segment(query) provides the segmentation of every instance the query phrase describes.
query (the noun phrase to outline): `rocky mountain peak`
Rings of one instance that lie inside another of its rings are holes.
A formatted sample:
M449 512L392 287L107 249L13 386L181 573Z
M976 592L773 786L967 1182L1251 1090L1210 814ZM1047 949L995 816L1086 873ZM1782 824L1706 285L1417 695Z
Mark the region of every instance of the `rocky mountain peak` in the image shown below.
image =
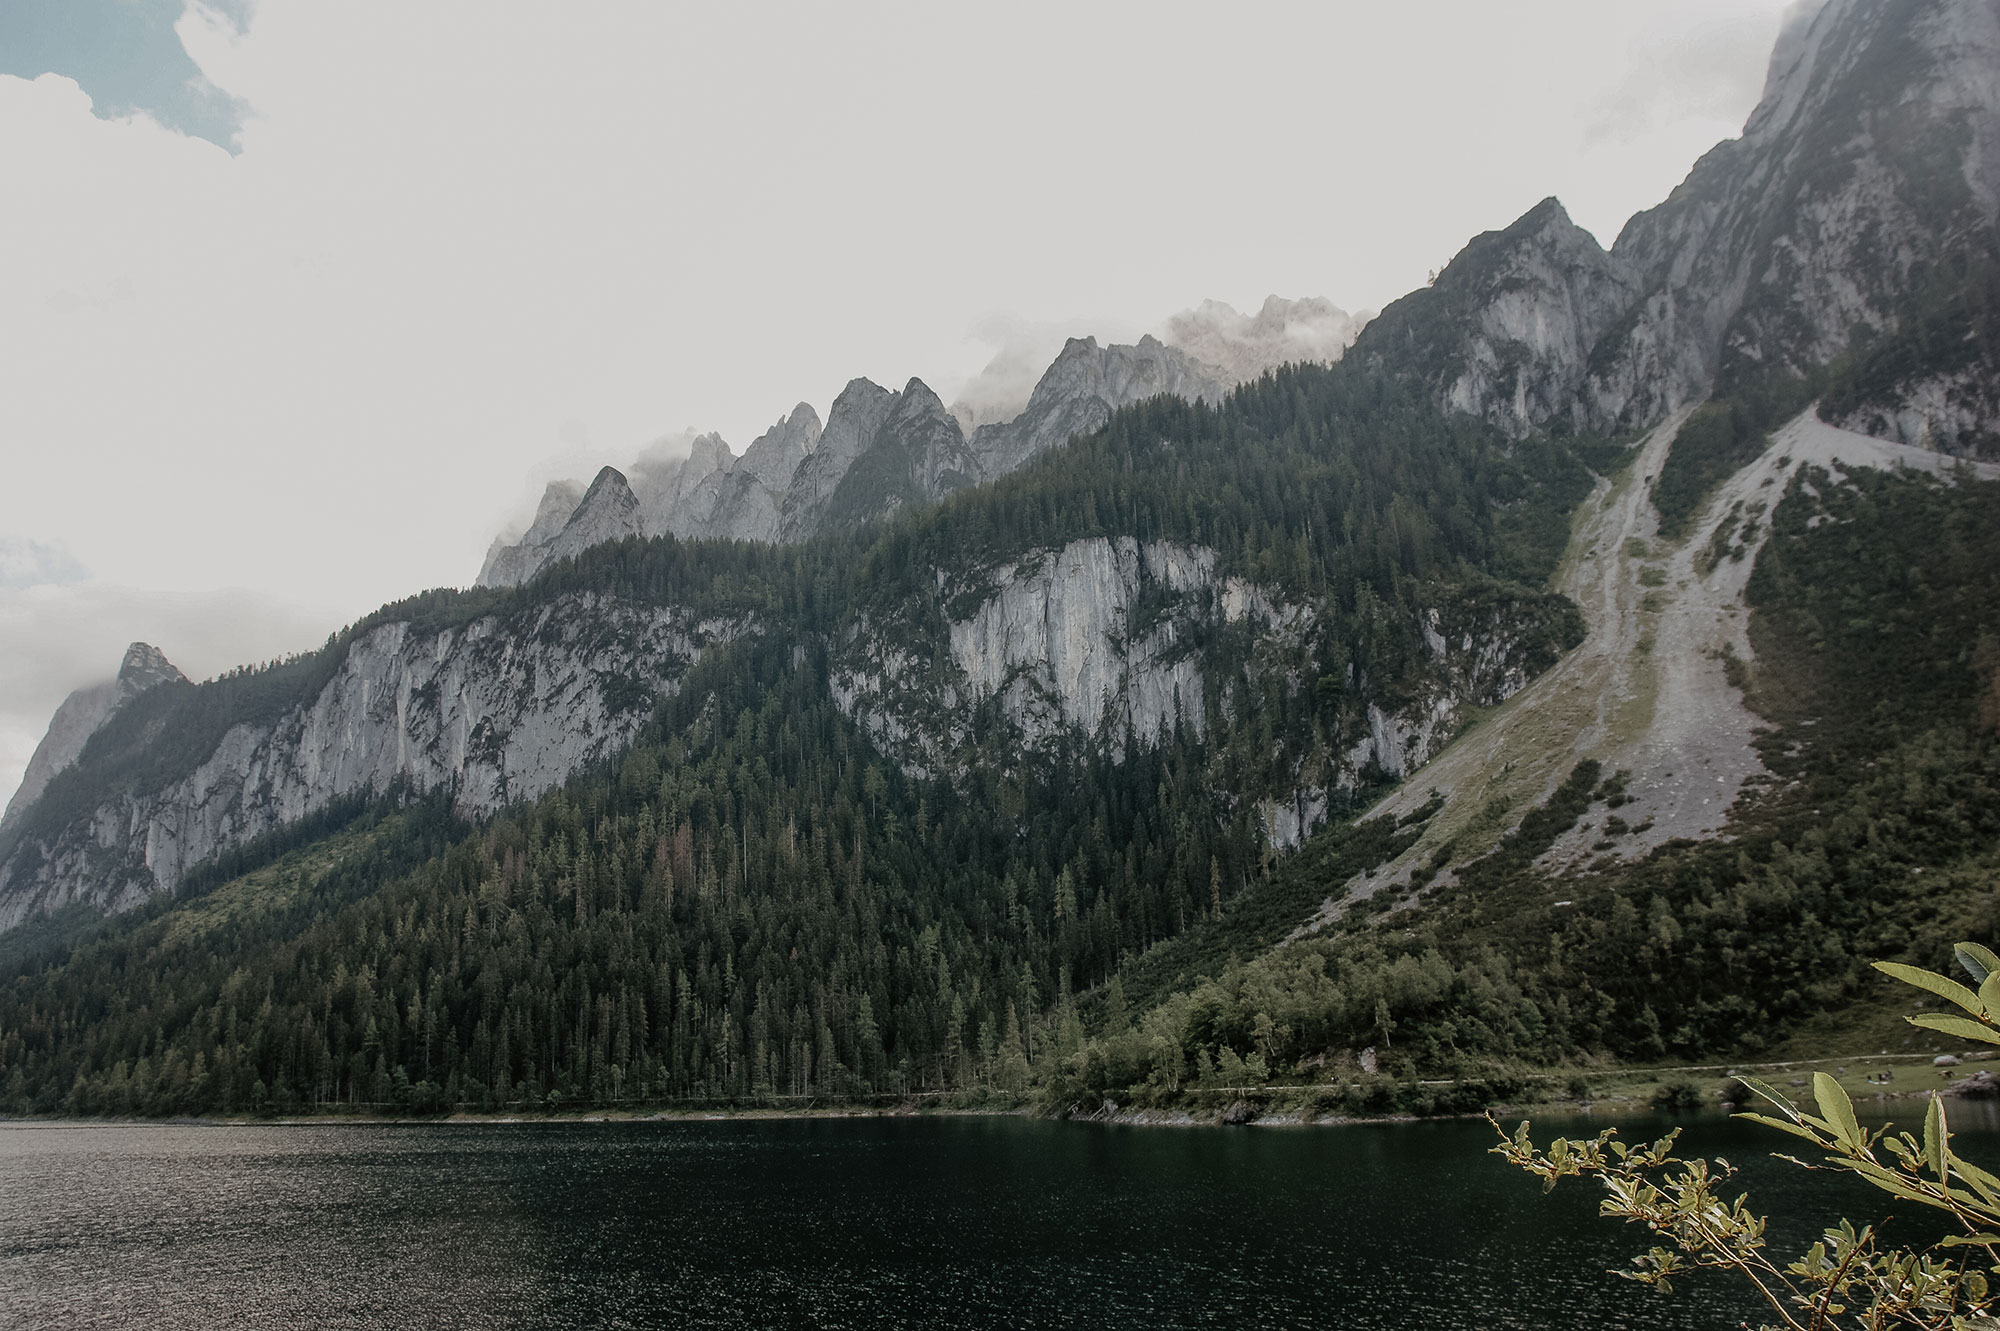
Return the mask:
M89 738L131 700L159 686L188 681L157 647L136 641L127 648L116 676L111 680L78 688L60 705L23 774L23 779L0 818L0 834L11 828L40 797L51 779L78 760Z
M737 457L719 436L687 434L660 441L634 464L629 477L641 510L643 534L701 539L798 542L829 526L865 520L908 503L925 502L1012 470L1043 450L1102 426L1114 409L1163 393L1214 403L1233 385L1288 362L1337 360L1363 323L1326 300L1270 297L1252 317L1214 300L1174 318L1166 340L1147 334L1134 345L1101 345L1095 337L1072 338L1031 383L1020 347L1002 355L985 377L1004 364L1006 384L985 383L981 408L950 407L919 377L895 393L862 377L849 382L823 420L807 402L798 404ZM547 550L582 503L582 487L565 483L551 488L532 528L516 543L496 539L480 572L480 585L517 585L548 563ZM1225 364L1216 364L1187 348L1204 347Z
M624 474L614 467L605 466L599 472L561 533L550 543L545 564L571 557L594 544L639 535L641 527L640 506Z
M550 486L536 521L522 541L511 546L495 542L477 583L482 586L515 586L532 579L541 570L597 544L643 534L645 525L643 508L623 473L614 467L604 466L552 535L536 539L549 526L545 520L560 509L562 494L559 485L575 488L572 482Z
M797 467L818 445L823 428L817 413L809 404L801 402L750 445L732 467L733 472L753 478L761 485L773 491L782 491L789 483Z
M1508 228L1474 238L1429 287L1395 302L1359 336L1355 352L1381 362L1393 362L1424 379L1452 409L1485 418L1512 435L1525 436L1552 419L1575 417L1575 395L1597 343L1631 306L1639 291L1633 275L1570 217L1558 199L1544 199Z
M185 675L172 664L161 650L145 642L133 642L126 650L117 677L118 682L131 696L164 683L187 682Z

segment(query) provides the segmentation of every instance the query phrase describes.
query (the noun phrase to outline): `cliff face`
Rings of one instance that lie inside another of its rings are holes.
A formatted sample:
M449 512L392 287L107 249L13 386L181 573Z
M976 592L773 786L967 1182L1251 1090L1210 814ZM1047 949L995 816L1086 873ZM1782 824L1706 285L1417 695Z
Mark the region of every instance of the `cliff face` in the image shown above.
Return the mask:
M1476 237L1430 287L1391 305L1362 335L1355 352L1380 365L1425 378L1448 408L1488 420L1518 438L1556 421L1587 425L1576 397L1597 347L1637 299L1639 281L1629 265L1606 253L1551 197L1506 230Z
M1815 12L1800 12L1775 51L1764 96L1739 139L1715 148L1664 204L1630 221L1612 253L1641 275L1647 294L1628 331L1610 340L1584 392L1597 419L1629 426L1654 423L1690 397L1690 391L1776 367L1800 371L1832 361L1860 339L1893 333L1919 314L1912 304L1926 278L1975 234L1991 235L2000 201L2000 9L1988 0L1832 0Z
M458 810L475 818L547 791L583 767L614 757L705 650L747 632L780 633L802 650L817 641L797 628L739 618L698 621L686 612L576 593L444 632L391 621L356 635L317 692L267 721L239 721L155 790L109 786L97 805L36 822L32 807L0 860L0 930L38 912L79 902L120 910L175 887L190 866L353 795L385 792L399 782L418 792L449 789ZM1083 539L993 566L940 572L943 611L917 609L909 623L857 621L825 646L832 697L907 769L956 779L978 758L967 746L975 715L986 712L1011 734L1010 751L1055 754L1067 743L1101 743L1115 753L1162 742L1177 726L1198 737L1239 712L1238 689L1277 687L1311 710L1321 617L1271 590L1217 571L1217 555L1198 546L1128 538ZM1339 750L1278 753L1271 787L1231 793L1268 809L1269 835L1293 845L1324 818L1332 798L1377 774L1405 772L1426 760L1454 730L1467 705L1498 702L1534 673L1522 644L1547 638L1531 614L1467 612L1445 605L1411 628L1431 654L1392 694L1363 677L1349 680L1355 699ZM1215 673L1217 642L1243 667ZM627 504L599 498L605 512L625 513Z
M188 866L361 791L383 792L399 779L420 792L449 786L462 813L480 815L541 792L625 746L654 703L708 644L734 636L741 623L696 623L676 613L582 594L560 599L508 619L482 619L456 632L419 633L406 623L384 624L354 641L333 677L315 696L268 724L236 724L189 773L156 791L119 795L60 828L32 828L0 863L0 930L33 913L81 901L119 910L174 887Z
M1196 736L1234 720L1240 687L1278 687L1305 713L1315 710L1315 663L1327 650L1315 609L1238 577L1218 574L1216 553L1198 546L1120 537L1081 540L992 568L945 576L940 587L948 613L935 642L905 626L860 625L831 651L830 687L843 710L911 771L950 777L964 769L981 712L1007 730L1009 752L1054 752L1066 741L1100 742L1114 754L1159 743L1177 729ZM1271 755L1277 776L1269 788L1232 793L1258 803L1275 845L1294 846L1322 822L1336 797L1382 775L1401 776L1426 762L1455 732L1470 707L1496 704L1523 688L1546 664L1551 637L1542 606L1463 603L1441 592L1440 601L1406 629L1426 646L1422 660L1393 686L1350 673L1342 682L1353 701L1331 725L1336 750L1308 746ZM1243 673L1215 674L1214 644L1225 641Z

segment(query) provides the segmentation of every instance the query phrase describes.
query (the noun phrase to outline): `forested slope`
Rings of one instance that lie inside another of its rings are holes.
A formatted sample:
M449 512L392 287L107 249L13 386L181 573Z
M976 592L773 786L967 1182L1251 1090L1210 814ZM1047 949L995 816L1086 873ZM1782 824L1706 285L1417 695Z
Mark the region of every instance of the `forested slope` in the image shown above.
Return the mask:
M434 850L449 793L332 813L188 876L185 891L14 968L0 994L0 1087L11 1109L166 1112L339 1104L484 1105L952 1091L1019 1093L1085 1039L1078 996L1111 980L1121 963L1219 913L1276 861L1256 802L1278 753L1329 749L1429 668L1420 612L1450 598L1514 614L1544 664L1574 638L1574 610L1539 590L1561 546L1565 513L1618 450L1569 440L1509 445L1483 426L1447 417L1395 383L1361 371L1292 369L1243 389L1218 410L1158 400L989 488L861 534L794 549L636 540L593 551L508 597L601 596L753 617L756 628L694 663L619 762ZM1075 726L1030 749L992 699L966 716L950 770L909 771L837 706L827 679L856 619L891 621L907 651L951 623L939 588L1008 556L1108 534L1202 546L1225 568L1312 610L1302 670L1260 670L1251 643L1221 620L1182 647L1204 662L1202 711L1148 743ZM188 725L327 669L312 659L187 692L205 706ZM118 749L123 730L105 735L70 780L145 780L144 748ZM410 608L436 625L491 612L495 594L431 597Z

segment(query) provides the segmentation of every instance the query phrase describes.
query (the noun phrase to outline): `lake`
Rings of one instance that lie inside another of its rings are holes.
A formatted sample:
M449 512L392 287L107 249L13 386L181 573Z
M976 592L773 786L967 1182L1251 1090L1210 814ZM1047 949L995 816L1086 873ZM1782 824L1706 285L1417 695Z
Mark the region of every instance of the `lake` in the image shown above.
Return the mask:
M1597 1217L1594 1187L1569 1185L1552 1195L1485 1152L1493 1133L1478 1120L1308 1128L1123 1128L1011 1118L921 1118L429 1125L0 1124L0 1325L26 1327L914 1327L1717 1328L1757 1313L1726 1280L1692 1278L1670 1300L1605 1273L1645 1246L1641 1232ZM1779 1134L1712 1117L1688 1121L1690 1144L1741 1164L1754 1200L1807 1208L1821 1224L1844 1201L1858 1217L1879 1218L1880 1195L1769 1160ZM2000 1159L2000 1129L1990 1108L1958 1108L1969 1156ZM1587 1120L1541 1118L1537 1136L1593 1131ZM1625 1120L1626 1136L1649 1134L1670 1120Z

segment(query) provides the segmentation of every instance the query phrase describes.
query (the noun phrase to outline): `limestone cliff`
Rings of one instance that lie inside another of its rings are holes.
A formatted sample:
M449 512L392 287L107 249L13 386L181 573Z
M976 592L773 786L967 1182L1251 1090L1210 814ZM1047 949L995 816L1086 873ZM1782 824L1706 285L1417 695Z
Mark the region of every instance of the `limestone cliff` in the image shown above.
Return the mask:
M1053 751L1069 738L1104 744L1113 754L1158 743L1176 729L1197 737L1233 719L1245 681L1280 688L1306 713L1316 709L1314 663L1332 649L1315 608L1218 570L1214 551L1180 543L1119 537L1082 539L989 568L942 575L939 593L948 613L933 642L920 626L859 623L832 650L829 684L842 709L911 771L951 777L972 761L965 747L983 711L1009 730L1013 752ZM1472 706L1493 705L1523 688L1552 658L1539 655L1551 640L1538 605L1490 603L1442 592L1411 632L1427 644L1427 657L1392 685L1360 675L1345 680L1351 697L1341 716L1330 719L1332 750L1319 739L1272 756L1273 783L1234 794L1266 807L1267 832L1277 845L1295 845L1325 818L1334 800L1371 780L1412 772L1447 742ZM1212 644L1227 638L1247 665L1242 676L1213 674Z
M186 771L159 789L124 789L78 817L42 818L27 804L0 866L0 930L35 912L81 902L119 910L174 887L185 869L218 852L302 818L338 798L405 782L419 792L448 787L460 811L475 816L544 792L582 767L616 754L704 646L740 632L741 622L695 622L686 615L583 593L443 632L422 632L401 621L380 625L351 642L326 685L270 722L235 724L208 753L184 755Z

